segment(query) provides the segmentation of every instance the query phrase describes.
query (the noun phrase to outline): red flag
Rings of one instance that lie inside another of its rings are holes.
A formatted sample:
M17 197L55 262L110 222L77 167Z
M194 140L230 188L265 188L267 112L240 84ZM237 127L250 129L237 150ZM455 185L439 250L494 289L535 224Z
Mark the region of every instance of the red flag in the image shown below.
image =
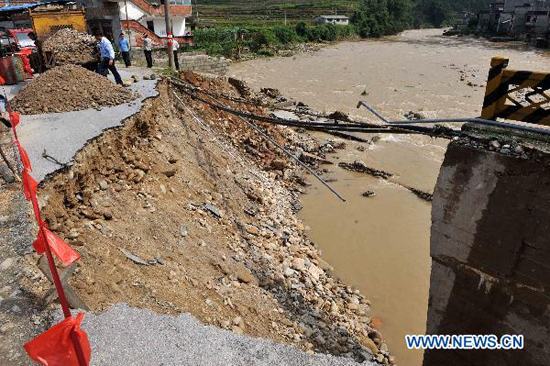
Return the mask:
M9 115L12 126L12 128L14 128L18 125L20 121L20 117L19 113L15 112L9 112Z
M26 167L30 172L32 171L32 167L27 153L25 149L24 149L18 142L17 145L22 163L25 169Z
M65 319L48 330L25 344L24 347L31 359L45 366L84 366L79 363L76 352L74 342L78 342L80 344L86 364L89 365L91 354L91 347L86 332L79 327L83 318L83 313L79 313L76 318L70 317ZM71 336L74 331L76 337Z
M25 196L27 200L31 200L31 197L36 197L37 188L38 184L28 173L27 169L23 169L22 176L23 176L22 180Z
M80 259L81 255L70 246L58 236L44 227L38 233L37 239L34 241L33 246L38 254L41 254L45 252L45 244L44 237L42 233L43 231L45 233L47 242L48 243L53 254L66 266L67 266Z

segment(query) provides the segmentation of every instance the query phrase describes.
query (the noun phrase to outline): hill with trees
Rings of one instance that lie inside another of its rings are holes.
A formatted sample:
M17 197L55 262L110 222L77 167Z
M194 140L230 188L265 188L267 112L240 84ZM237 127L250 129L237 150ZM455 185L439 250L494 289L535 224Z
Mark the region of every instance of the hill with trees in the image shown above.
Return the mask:
M461 15L463 11L475 12L487 6L489 0L193 0L193 15L198 19L200 24L209 26L224 25L263 25L286 24L294 24L301 21L310 22L315 16L333 14L352 16L356 23L364 24L369 21L373 23L368 30L372 30L372 34L384 34L406 28L416 28L424 26L433 26L438 27L450 24Z

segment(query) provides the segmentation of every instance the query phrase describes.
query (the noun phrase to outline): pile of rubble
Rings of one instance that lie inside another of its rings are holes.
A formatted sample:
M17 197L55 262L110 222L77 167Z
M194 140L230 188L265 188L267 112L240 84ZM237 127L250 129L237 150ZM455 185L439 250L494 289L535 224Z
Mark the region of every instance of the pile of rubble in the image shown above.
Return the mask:
M35 114L64 112L94 108L98 109L103 106L115 106L135 99L137 95L129 90L115 84L105 77L75 65L64 65L47 71L21 90L11 101L12 108L23 114Z
M97 61L95 56L96 52L96 42L94 38L88 34L79 32L68 28L62 28L53 35L44 41L43 46L43 51L48 53L50 51L54 58L54 64L57 66L69 64L84 64Z

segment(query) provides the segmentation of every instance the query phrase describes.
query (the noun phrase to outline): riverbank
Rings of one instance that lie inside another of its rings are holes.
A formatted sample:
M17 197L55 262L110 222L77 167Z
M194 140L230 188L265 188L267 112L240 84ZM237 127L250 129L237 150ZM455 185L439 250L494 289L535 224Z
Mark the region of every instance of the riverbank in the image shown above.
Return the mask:
M472 117L480 114L490 59L495 55L510 56L510 69L547 70L550 53L517 43L493 43L486 40L464 37L442 37L442 29L408 30L396 36L341 43L324 48L315 53L288 58L260 59L232 65L228 75L246 80L256 90L268 86L279 89L281 93L327 114L339 110L356 119L379 122L367 109L356 109L358 100L364 100L389 119L402 119L412 111L428 118ZM347 282L355 285L372 300L372 316L380 319L382 333L398 364L421 366L422 352L407 350L404 341L405 334L421 334L425 332L430 267L429 248L431 207L399 186L377 178L346 171L335 166L329 168L335 181L330 183L349 200L342 205L315 182L302 199L304 208L299 215L311 229L307 234L323 251L324 256L335 268L335 274ZM376 141L371 143L347 142L345 148L332 157L335 162L360 160L373 168L394 174L399 183L432 193L446 149L446 140L417 136L362 134L363 138ZM368 198L361 196L367 190L376 194Z
M118 302L137 308L147 308L168 316L187 312L201 321L240 334L265 338L309 352L328 353L358 361L373 360L380 364L392 364L393 360L379 332L371 326L370 303L360 292L335 278L330 265L323 260L317 248L305 235L307 229L294 214L301 208L297 197L309 180L297 165L256 132L234 117L194 100L165 79L158 86L158 95L147 99L141 109L122 123L89 140L63 168L49 175L42 181L39 195L44 219L49 228L83 254L70 284L93 313L102 313ZM325 157L322 147L330 144L284 128L265 125L261 128L316 170ZM186 83L253 101L269 98L252 92L236 79L229 82L188 73ZM34 298L41 299L49 288L48 280L39 275L27 280L21 287ZM232 101L233 106L266 115L270 111ZM43 159L32 149L28 149L32 161ZM24 141L33 141L32 134L26 133ZM35 254L27 254L31 263L36 260ZM102 113L90 110L72 113Z

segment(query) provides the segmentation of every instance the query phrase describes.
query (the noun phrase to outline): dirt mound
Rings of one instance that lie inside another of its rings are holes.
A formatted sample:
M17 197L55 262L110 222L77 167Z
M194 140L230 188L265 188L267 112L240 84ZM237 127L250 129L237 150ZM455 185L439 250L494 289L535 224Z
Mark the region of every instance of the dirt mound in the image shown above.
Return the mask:
M95 39L91 36L87 34L72 30L72 29L65 28L58 31L51 37L44 41L43 46L43 50L46 52L51 52L55 58L54 62L57 66L69 64L83 64L97 60L94 56L95 53L96 43Z
M41 75L17 94L11 102L13 108L23 114L34 114L64 112L96 108L103 106L115 106L137 98L136 94L124 88L113 83L106 78L96 73L87 70L81 66L71 65L65 65L50 70Z

